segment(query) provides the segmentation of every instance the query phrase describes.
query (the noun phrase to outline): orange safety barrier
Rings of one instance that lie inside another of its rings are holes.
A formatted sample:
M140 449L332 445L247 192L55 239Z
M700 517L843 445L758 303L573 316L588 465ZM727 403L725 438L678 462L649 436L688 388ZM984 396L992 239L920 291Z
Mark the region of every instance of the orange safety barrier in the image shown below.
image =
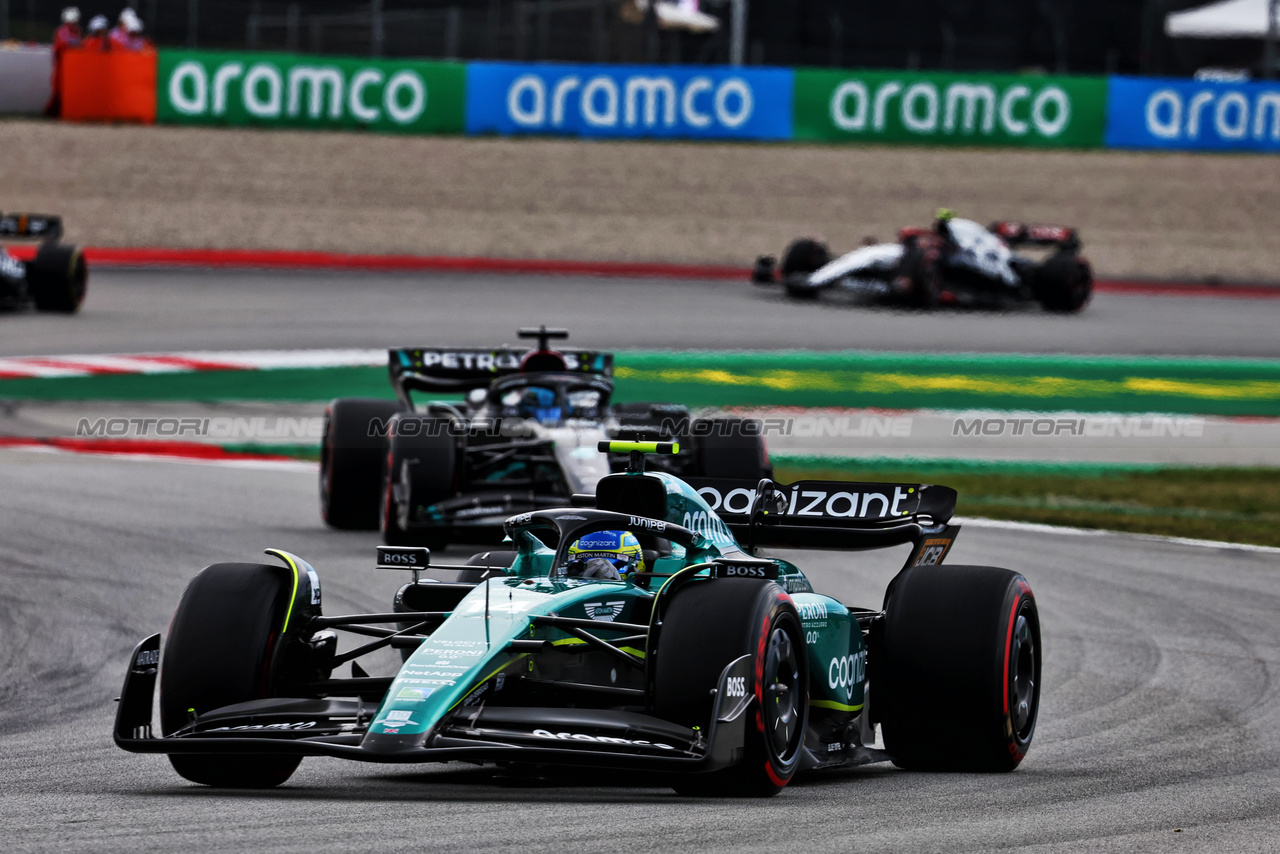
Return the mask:
M135 52L67 49L61 57L62 118L77 121L122 121L154 123L156 115L157 55L154 50Z

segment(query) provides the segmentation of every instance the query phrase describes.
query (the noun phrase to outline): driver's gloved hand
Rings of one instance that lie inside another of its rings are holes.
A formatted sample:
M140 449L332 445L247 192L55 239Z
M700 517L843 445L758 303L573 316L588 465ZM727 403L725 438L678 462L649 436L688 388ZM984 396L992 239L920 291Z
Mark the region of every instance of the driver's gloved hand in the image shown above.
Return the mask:
M601 558L592 558L585 560L580 559L571 561L566 565L566 575L570 577L589 578L604 580L618 581L622 579L616 567L608 560Z

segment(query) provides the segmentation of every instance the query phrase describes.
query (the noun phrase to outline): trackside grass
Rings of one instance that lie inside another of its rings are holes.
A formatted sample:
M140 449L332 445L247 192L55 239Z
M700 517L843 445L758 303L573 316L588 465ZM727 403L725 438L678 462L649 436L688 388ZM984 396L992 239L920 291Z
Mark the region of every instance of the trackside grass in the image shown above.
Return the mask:
M885 460L870 461L870 467L855 460L832 463L811 457L775 460L775 476L781 481L833 478L871 481L941 483L958 489L957 515L1257 544L1280 547L1280 468L1189 468L1057 466L942 461L934 465L920 459L898 467Z

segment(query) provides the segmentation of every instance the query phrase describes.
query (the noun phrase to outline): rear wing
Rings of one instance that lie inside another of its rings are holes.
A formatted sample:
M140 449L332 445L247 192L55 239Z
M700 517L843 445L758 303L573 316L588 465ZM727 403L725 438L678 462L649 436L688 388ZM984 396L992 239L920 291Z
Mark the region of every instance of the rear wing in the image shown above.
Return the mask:
M0 214L0 238L32 238L47 241L58 241L64 232L61 217L49 215L24 213L11 213L9 214Z
M1078 234L1074 228L1045 225L1032 225L1011 221L998 221L989 226L989 231L999 236L1011 247L1025 246L1046 247L1056 247L1066 249L1078 249L1081 244Z
M389 371L392 384L400 391L416 390L440 392L466 392L475 388L485 388L496 378L520 372L523 357L531 350L504 348L491 349L397 348L389 350ZM561 351L567 372L592 376L611 377L613 370L613 354L594 351Z
M748 547L763 546L852 550L877 548L907 543L916 544L917 557L923 557L924 540L947 530L955 508L958 493L949 487L923 484L822 481L802 481L790 484L776 484L771 481L689 478L688 482L742 543Z

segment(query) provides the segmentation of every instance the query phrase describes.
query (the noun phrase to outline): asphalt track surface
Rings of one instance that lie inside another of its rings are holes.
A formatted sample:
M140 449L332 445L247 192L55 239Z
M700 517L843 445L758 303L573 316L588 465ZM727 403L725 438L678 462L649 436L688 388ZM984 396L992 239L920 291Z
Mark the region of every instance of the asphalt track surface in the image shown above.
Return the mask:
M517 326L543 324L570 328L572 346L607 349L798 349L1276 357L1280 298L1177 297L1099 292L1081 315L1050 315L1033 305L1009 311L942 310L927 314L861 305L835 295L815 303L789 301L775 289L758 289L745 282L478 274L125 270L93 271L83 313L73 317L20 313L0 314L0 356L173 351L408 346L420 345L489 346L514 341Z
M1020 769L1008 775L919 774L876 765L804 778L770 801L686 800L650 780L584 776L568 781L509 781L470 766L382 767L309 757L286 787L268 792L223 792L186 784L162 757L126 755L110 743L114 703L132 644L165 627L185 583L200 566L221 560L251 560L269 545L307 556L322 573L327 613L384 609L399 577L371 568L376 535L327 532L317 520L314 472L252 470L0 451L0 837L5 851L370 851L424 850L686 852L779 851L1273 851L1280 834L1280 690L1273 676L1280 664L1280 580L1275 553L1211 549L1122 535L1087 535L968 528L948 561L1004 565L1023 571L1037 593L1044 627L1043 707L1034 746ZM876 604L900 554L849 556L810 552L800 557L820 588L851 603Z

